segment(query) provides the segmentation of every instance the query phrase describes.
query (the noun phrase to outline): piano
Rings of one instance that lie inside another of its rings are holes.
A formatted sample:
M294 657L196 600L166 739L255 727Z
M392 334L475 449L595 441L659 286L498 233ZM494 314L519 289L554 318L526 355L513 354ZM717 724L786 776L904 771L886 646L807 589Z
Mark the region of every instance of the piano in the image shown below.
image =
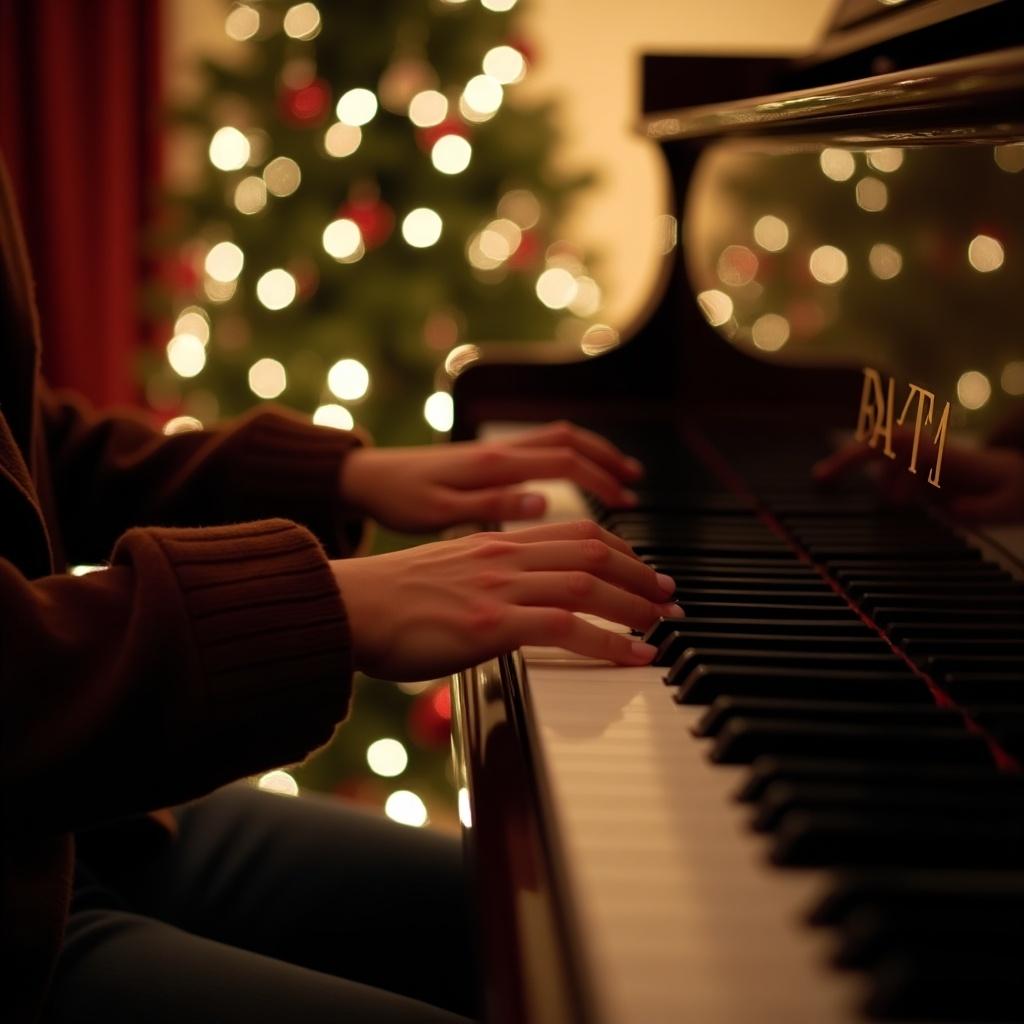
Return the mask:
M1022 404L1024 353L1019 324L1024 192L1024 16L1015 0L845 0L816 52L792 58L661 56L644 58L642 132L662 148L675 190L656 298L628 332L600 326L561 346L480 346L449 361L457 440L562 416L601 431L648 464L637 509L605 510L567 487L552 486L551 516L592 516L629 541L641 558L675 577L686 618L654 625L655 665L615 668L550 649L522 649L454 676L454 742L465 830L482 923L488 1021L537 1024L834 1024L865 1021L1024 1021L1024 586L1022 529L969 529L951 520L939 504L944 440L981 438ZM894 454L892 469L922 481L909 504L890 504L863 476L816 488L809 469L845 433L884 449L899 413L920 443Z

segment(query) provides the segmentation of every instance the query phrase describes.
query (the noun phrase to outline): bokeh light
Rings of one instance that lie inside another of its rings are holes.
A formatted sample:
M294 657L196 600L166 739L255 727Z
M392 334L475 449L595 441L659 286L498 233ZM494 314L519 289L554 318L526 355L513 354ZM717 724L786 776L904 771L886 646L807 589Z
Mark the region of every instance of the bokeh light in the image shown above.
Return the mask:
M240 169L246 165L250 155L250 143L244 134L238 129L232 126L226 126L219 129L214 134L209 145L209 158L214 166L223 171L231 171Z
M350 261L359 254L364 246L361 232L359 227L353 220L346 218L339 218L327 225L322 234L322 242L324 250L337 261Z
M697 297L701 309L709 323L713 326L721 326L727 323L733 316L734 306L732 299L725 293L716 289L700 292Z
M848 151L834 148L825 148L820 155L819 162L822 172L830 179L836 181L845 181L851 178L855 172L856 164L853 154Z
M206 361L206 351L203 343L197 336L187 333L182 333L174 336L168 343L166 349L167 360L173 371L178 375L184 378L191 378L197 376L204 368Z
M544 305L552 309L559 309L566 308L575 298L578 288L575 276L568 270L562 267L553 267L546 270L539 275L535 288L537 296Z
M526 64L524 56L520 51L509 45L501 45L491 49L485 54L482 64L483 69L486 74L502 85L514 84L522 80L526 71Z
M778 252L785 249L789 240L789 229L787 223L782 219L774 215L769 214L763 216L755 223L753 231L755 241L762 248L770 252Z
M320 426L330 427L343 430L351 430L354 426L354 419L351 413L345 407L335 403L326 403L318 407L315 411L312 418L313 423Z
M855 194L857 205L866 212L878 212L884 209L888 203L888 188L880 179L868 176L859 180L855 188Z
M377 740L370 744L366 753L366 760L371 770L378 775L385 777L395 777L401 774L406 768L408 764L408 755L406 749L402 743L396 739L386 737Z
M420 797L410 790L400 790L391 794L386 800L384 809L387 816L398 823L414 827L422 827L427 823L428 819L427 809Z
M259 278L256 286L257 298L268 309L276 311L284 308L291 304L297 293L297 287L295 279L292 274L281 268L275 268L268 271Z
M292 158L281 156L270 161L265 167L262 175L268 190L277 197L285 197L296 191L301 181L301 171L299 166Z
M958 379L956 387L958 400L963 407L969 410L976 410L982 407L989 401L992 392L991 383L985 374L976 370L964 372Z
M472 147L468 140L459 135L449 134L441 137L434 144L431 150L431 159L434 166L440 172L451 175L460 173L468 167L472 154Z
M364 397L368 390L370 382L369 370L359 361L352 358L345 358L335 363L328 372L327 383L329 390L338 398L344 401L356 401Z
M260 790L284 796L297 796L299 792L299 787L294 777L289 773L283 770L274 770L261 775L257 782L257 786Z
M876 277L882 280L889 280L897 276L902 270L903 259L900 251L895 247L887 243L876 243L870 248L868 260L871 271Z
M980 234L973 238L968 247L968 259L971 266L976 270L982 273L988 273L999 269L1004 264L1005 256L1002 244L996 239L988 235Z
M242 271L244 264L244 255L241 249L234 243L227 241L223 241L213 246L208 252L204 262L204 268L206 272L213 280L223 283L234 281Z
M349 156L357 150L362 140L362 132L359 127L345 124L339 121L331 125L326 132L324 138L324 147L328 155L337 158L343 158Z
M848 259L843 250L831 245L823 245L813 250L809 260L809 270L814 279L823 284L832 285L837 283L847 276L848 269Z
M263 179L254 175L250 175L239 182L235 190L233 200L236 209L241 213L248 215L256 214L266 206L267 200L267 187Z
M790 323L785 317L774 313L767 313L756 319L751 328L751 334L754 345L764 351L777 351L785 345L790 335Z
M442 218L432 209L421 207L409 212L402 221L401 232L404 240L411 246L417 248L426 248L435 244L440 238L443 227Z
M237 41L244 41L250 39L259 31L260 23L260 14L256 9L245 4L239 4L227 16L225 20L225 32L231 38Z
M425 400L423 412L426 422L436 431L443 433L450 431L454 421L454 407L451 395L446 392L437 391L433 393Z
M257 360L248 370L248 383L251 391L260 398L271 399L278 397L285 389L287 384L287 375L284 367L278 360L268 357Z
M336 107L336 113L339 121L347 125L359 127L371 121L377 113L378 107L377 98L373 92L365 88L355 88L349 90L340 97Z
M321 15L314 3L304 2L291 7L286 11L283 21L283 27L285 34L292 38L305 41L315 38L321 30Z

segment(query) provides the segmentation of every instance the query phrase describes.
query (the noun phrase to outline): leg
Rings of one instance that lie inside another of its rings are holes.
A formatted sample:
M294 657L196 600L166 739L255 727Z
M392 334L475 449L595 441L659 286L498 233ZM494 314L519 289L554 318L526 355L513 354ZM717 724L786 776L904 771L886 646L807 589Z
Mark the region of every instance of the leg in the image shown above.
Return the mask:
M323 798L283 798L240 785L226 788L181 810L181 837L150 865L115 884L126 894L132 910L161 919L195 935L471 1015L477 1011L476 968L460 846L456 839L412 829Z
M198 937L156 920L120 911L94 907L73 914L44 1017L46 1024L137 1024L222 1024L229 1021L244 1021L248 1024L281 1024L284 1020L314 1024L468 1024L466 1019L412 1000Z

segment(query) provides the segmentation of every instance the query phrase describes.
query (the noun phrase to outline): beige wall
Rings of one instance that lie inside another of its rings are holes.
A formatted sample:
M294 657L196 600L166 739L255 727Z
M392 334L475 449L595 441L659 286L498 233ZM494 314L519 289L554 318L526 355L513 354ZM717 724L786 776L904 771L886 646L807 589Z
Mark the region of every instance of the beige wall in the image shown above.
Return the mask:
M665 206L666 182L657 148L634 136L632 128L639 106L639 57L643 52L734 51L755 53L801 50L810 46L826 24L834 0L524 0L524 33L537 49L538 61L521 90L528 96L563 96L562 117L567 146L561 160L568 166L599 170L602 182L581 201L568 229L568 237L603 256L598 275L606 288L603 318L619 327L630 322L652 289L657 255L655 220ZM221 0L168 0L168 61L172 91L189 88L188 64L196 51L226 53L233 47L224 35ZM323 0L321 6L327 11L332 0Z

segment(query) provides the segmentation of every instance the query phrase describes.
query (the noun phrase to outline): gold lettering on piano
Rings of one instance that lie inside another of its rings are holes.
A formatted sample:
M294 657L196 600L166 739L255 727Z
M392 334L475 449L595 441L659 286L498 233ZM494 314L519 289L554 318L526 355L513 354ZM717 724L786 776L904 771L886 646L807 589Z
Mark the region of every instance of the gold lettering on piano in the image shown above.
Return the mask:
M863 385L855 435L856 440L867 443L869 447L878 448L880 440L884 441L881 451L887 458L896 459L893 442L895 379L890 377L884 387L881 375L873 368L865 367ZM934 421L936 397L934 393L911 382L900 416L895 421L895 426L903 426L912 407L916 402L916 409L908 468L909 473L917 475L923 430ZM924 438L928 448L934 451L934 459L927 475L928 484L939 487L951 405L947 400L932 438L924 431Z

